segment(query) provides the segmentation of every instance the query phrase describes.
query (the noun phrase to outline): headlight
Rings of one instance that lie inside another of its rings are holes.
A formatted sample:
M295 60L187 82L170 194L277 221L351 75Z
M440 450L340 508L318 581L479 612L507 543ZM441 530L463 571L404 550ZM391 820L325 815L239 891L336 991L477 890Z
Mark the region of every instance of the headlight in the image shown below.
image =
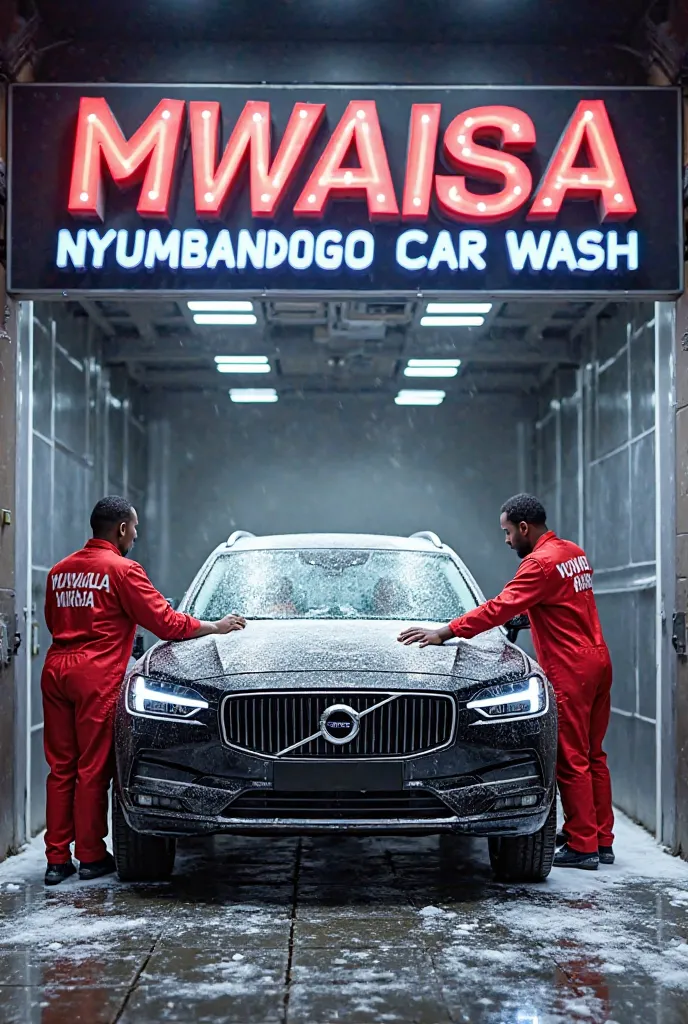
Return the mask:
M545 681L540 677L535 675L526 680L492 686L481 691L466 705L468 709L473 709L486 719L511 719L536 716L545 712L548 706L548 693Z
M187 719L195 715L199 710L208 708L209 704L198 692L190 688L162 681L148 679L136 674L128 681L127 706L130 713L150 717L178 718Z

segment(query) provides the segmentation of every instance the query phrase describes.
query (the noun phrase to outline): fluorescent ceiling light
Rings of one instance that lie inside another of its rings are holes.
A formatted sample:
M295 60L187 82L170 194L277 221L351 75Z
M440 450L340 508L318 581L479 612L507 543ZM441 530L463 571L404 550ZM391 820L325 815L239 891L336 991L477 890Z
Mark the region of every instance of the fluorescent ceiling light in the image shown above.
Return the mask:
M451 378L456 376L458 372L457 367L443 367L439 366L413 367L407 366L404 371L405 377L446 378Z
M225 374L229 373L250 374L271 373L271 368L268 363L245 363L241 364L229 363L218 363L216 367L218 372Z
M485 314L490 312L492 308L492 303L483 303L461 302L456 303L434 302L428 302L426 309L426 313L431 314Z
M486 319L482 316L440 316L426 315L421 318L420 322L421 326L428 327L456 327L460 326L465 327L475 327L482 326Z
M218 355L214 357L217 364L253 364L268 363L268 356L249 356L227 355Z
M416 368L417 367L460 367L461 363L461 359L457 358L426 358L423 359L417 358L408 360L408 367Z
M195 323L199 325L233 325L237 326L242 325L247 326L257 324L257 317L252 313L195 313L193 317Z
M194 300L187 303L189 310L193 312L253 312L253 302L246 300L208 300L198 301Z
M240 388L238 389L230 389L229 395L233 403L274 403L278 401L278 395L275 389L267 388L263 389Z
M421 406L435 406L441 404L445 397L446 393L442 391L401 390L395 398L395 403L398 405L410 406L414 405Z
M271 367L267 356L216 356L215 361L218 372L223 373L271 373Z

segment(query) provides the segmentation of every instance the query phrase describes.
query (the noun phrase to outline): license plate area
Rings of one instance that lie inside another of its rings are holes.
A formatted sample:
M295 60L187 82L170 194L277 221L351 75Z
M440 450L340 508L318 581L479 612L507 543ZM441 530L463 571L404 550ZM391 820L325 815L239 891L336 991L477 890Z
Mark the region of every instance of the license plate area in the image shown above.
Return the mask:
M368 762L328 763L319 762L297 763L278 763L274 765L274 791L286 792L387 792L403 790L403 769L400 763Z

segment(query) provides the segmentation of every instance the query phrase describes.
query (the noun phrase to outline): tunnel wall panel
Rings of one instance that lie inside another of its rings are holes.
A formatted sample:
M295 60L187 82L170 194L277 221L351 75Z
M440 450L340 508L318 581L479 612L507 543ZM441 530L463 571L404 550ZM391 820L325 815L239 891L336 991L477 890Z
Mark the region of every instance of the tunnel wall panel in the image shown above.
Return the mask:
M655 504L656 483L654 471L655 457L655 440L653 431L644 435L632 443L630 472L631 478L631 493L635 499L631 508L630 525L631 562L636 563L653 563L656 556Z
M589 514L586 518L587 532L591 539L588 543L593 561L598 571L609 570L629 564L630 552L630 531L631 509L629 503L630 479L629 450L620 450L594 463L589 467L590 481L589 493L590 499ZM567 488L569 482L563 482L563 487Z
M637 707L637 681L636 677L637 653L636 611L635 594L630 591L618 593L598 593L597 600L601 623L610 652L614 669L613 698L614 707L622 714L635 714Z
M647 302L608 306L582 339L585 363L573 382L569 372L558 371L542 390L535 434L538 489L550 506L550 521L555 529L584 546L595 568L595 589L603 628L613 660L612 716L607 744L616 804L651 830L656 826L656 624L655 389L655 307Z
M30 760L29 771L29 828L34 833L44 825L44 794L47 769L43 753L43 718L40 691L40 675L50 640L43 614L47 573L52 565L82 545L90 534L89 515L94 502L110 489L106 482L113 481L115 491L142 503L146 456L146 431L132 409L138 399L131 384L118 382L114 385L102 364L102 339L88 319L62 304L36 303L34 307L33 362L33 406L31 548L32 606L30 704L28 720ZM128 437L135 432L132 480L135 485L129 488Z

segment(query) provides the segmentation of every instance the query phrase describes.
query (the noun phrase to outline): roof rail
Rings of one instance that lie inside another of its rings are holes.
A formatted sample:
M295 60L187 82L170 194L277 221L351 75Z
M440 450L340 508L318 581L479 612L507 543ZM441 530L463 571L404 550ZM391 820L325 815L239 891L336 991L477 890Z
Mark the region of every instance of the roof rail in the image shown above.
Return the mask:
M226 542L226 546L229 547L233 546L237 541L243 538L253 538L256 536L254 534L243 530L238 530L231 534Z
M434 546L440 548L442 547L442 543L438 535L430 531L420 531L411 535L411 539L422 539L430 541Z

